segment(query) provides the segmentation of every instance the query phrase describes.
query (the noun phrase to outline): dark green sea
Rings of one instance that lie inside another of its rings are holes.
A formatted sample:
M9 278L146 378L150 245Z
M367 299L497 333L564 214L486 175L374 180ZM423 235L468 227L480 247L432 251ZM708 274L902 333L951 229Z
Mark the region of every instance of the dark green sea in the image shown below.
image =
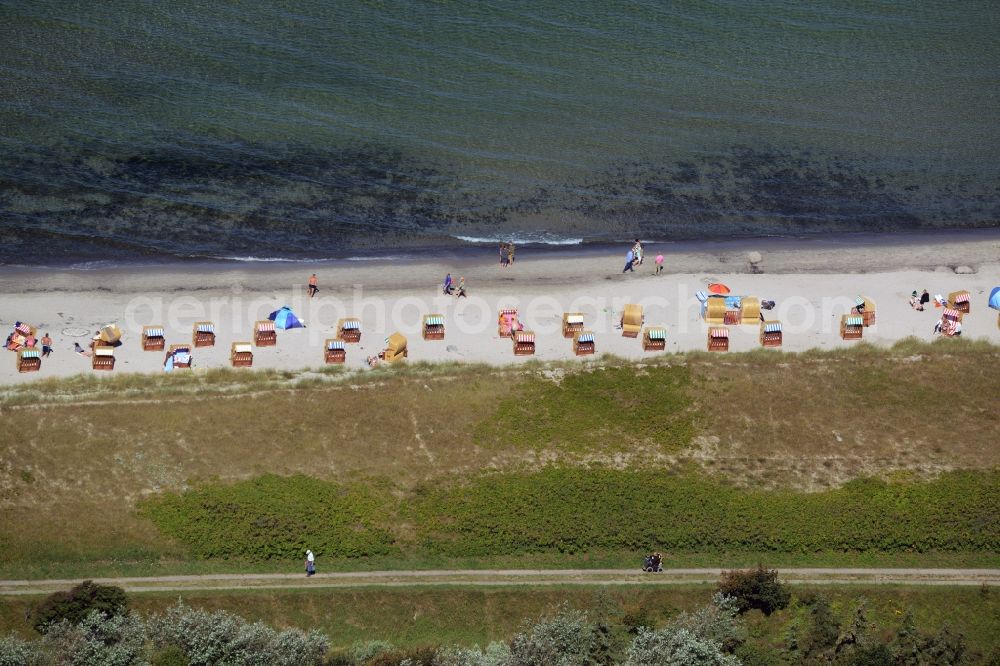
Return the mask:
M601 2L357 1L332 2L0 0L0 263L25 264L153 260L190 257L322 258L510 239L525 242L577 244L635 238L655 240L1000 226L1000 2L919 2L754 0Z

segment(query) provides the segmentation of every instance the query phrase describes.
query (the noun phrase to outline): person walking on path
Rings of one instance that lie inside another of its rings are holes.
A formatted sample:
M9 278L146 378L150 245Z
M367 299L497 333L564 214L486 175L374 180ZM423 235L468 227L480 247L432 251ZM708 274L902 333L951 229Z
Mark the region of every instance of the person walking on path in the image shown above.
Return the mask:
M664 269L663 262L664 264L664 257L661 253L655 257L655 263L656 267L655 268L654 275L660 275Z
M52 340L49 333L45 333L45 335L41 338L42 350L42 357L48 357L52 352Z
M309 296L310 298L314 297L317 292L318 294L318 281L317 276L314 272L309 279L308 283L309 289Z
M306 557L305 562L306 576L309 577L315 574L315 558L313 552L310 550L306 550Z
M635 272L633 267L635 256L633 250L629 250L626 256L626 262L622 272L623 273L630 271Z

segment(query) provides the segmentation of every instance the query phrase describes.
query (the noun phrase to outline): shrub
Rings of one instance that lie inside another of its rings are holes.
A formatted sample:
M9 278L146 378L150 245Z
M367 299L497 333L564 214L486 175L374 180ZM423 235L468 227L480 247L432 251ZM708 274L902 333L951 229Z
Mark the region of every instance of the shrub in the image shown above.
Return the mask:
M735 601L738 612L743 613L752 609L759 609L766 615L787 607L790 600L790 593L778 579L778 572L759 566L754 569L728 571L724 573L717 587L719 593L730 597Z
M510 666L578 666L586 663L593 649L593 630L585 613L581 611L573 611L563 604L556 613L542 619L532 626L515 635L510 644L511 659Z
M0 638L0 666L33 666L40 663L41 656L38 651L38 644L35 642L29 642L12 634L6 637Z
M440 648L435 655L433 665L438 666L510 666L511 656L510 648L505 643L493 642L488 645L484 651L478 647L470 648L452 646Z
M179 602L162 615L153 615L147 622L147 631L154 648L160 650L173 646L181 649L192 664L208 664L223 663L235 666L265 664L272 666L320 666L329 647L327 638L316 631L307 632L291 629L279 632L263 623L251 623L240 617L223 611L210 612L193 609Z
M829 600L824 596L818 596L810 611L810 626L803 644L803 652L807 655L817 655L827 651L835 646L840 635L840 625L834 616Z
M120 615L126 612L128 608L127 598L123 589L118 587L99 585L87 580L69 590L53 593L39 604L31 613L30 621L33 628L41 634L45 634L50 626L64 620L74 625L79 624L94 610L108 617Z
M164 495L145 502L141 509L161 530L185 543L197 557L243 558L257 560L300 557L306 548L310 548L318 555L356 557L389 553L393 541L384 526L385 503L373 489L356 486L343 486L300 475L288 477L266 475L259 478L230 485L212 484L178 495Z
M709 639L700 637L688 629L673 627L657 631L642 628L629 648L624 666L740 666L740 661L734 656L725 654L719 644Z
M182 649L177 646L169 646L153 654L151 662L152 666L190 666L190 662Z
M414 647L416 648L396 649L382 652L374 657L364 662L364 666L433 666L436 651L436 647Z
M107 616L97 611L92 611L77 626L66 620L50 625L47 632L40 642L40 651L47 659L41 663L66 664L85 666L146 666L146 638L143 622L132 613Z
M358 642L351 646L348 656L352 663L357 664L365 664L380 655L391 652L393 648L392 644L386 641L378 640L371 640L373 641Z

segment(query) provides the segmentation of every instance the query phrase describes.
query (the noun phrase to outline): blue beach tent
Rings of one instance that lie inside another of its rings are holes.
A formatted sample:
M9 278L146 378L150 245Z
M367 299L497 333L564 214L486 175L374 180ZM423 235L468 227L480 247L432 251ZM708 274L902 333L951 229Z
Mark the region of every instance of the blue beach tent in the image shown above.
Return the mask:
M990 292L990 307L996 310L1000 310L1000 287L993 287L993 291Z
M275 322L276 329L287 329L305 327L304 323L286 306L285 306L271 313L268 318Z

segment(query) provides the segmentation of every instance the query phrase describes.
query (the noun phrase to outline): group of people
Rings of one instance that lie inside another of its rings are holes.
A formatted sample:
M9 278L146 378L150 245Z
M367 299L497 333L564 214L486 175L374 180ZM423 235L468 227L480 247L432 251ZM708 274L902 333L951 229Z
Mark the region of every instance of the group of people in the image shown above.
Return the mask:
M925 288L919 296L916 290L913 291L910 300L909 298L909 303L912 308L918 311L924 311L925 307L930 301L930 296L928 291Z
M32 328L18 320L15 324L14 330L8 335L4 344L5 348L11 351L17 351L27 348L35 348L40 342L42 347L42 356L47 358L52 352L52 343L54 342L47 331L40 339L36 339Z
M464 276L460 276L457 286L453 281L451 273L447 273L446 277L443 284L443 293L446 295L452 295L458 298L467 296Z
M505 242L499 244L500 266L502 268L508 267L514 262L515 248L515 244L512 242Z
M642 264L644 260L644 247L640 239L635 239L635 242L626 255L626 262L622 272L634 272L634 267ZM664 256L660 254L655 257L655 266L654 275L660 275L663 271Z

